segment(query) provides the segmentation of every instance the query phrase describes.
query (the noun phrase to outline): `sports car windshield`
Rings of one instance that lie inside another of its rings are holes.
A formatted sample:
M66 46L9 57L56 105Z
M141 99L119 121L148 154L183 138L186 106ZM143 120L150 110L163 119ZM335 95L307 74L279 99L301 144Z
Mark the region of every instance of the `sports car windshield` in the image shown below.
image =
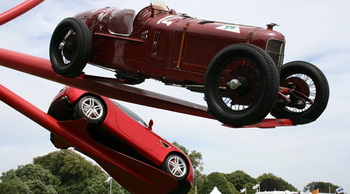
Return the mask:
M135 120L141 124L146 127L148 127L146 123L146 122L143 121L137 114L133 112L129 109L122 105L116 102L114 102L118 107Z

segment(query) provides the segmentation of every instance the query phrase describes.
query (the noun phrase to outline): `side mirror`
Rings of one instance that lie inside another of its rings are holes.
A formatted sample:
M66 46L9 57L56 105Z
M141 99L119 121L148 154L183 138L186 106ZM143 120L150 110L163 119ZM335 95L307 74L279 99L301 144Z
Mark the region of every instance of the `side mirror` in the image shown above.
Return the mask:
M152 130L153 125L154 123L152 119L151 119L148 124L148 129L151 130Z

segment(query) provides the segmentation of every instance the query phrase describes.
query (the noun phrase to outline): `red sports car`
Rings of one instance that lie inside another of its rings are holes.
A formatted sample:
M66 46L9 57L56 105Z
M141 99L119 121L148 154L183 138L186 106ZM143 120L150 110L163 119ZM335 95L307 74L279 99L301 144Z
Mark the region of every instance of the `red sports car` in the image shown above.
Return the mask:
M321 71L312 64L300 61L296 61L283 65L285 39L283 35L273 29L276 24L269 24L264 28L205 20L194 18L184 14L178 14L161 3L151 4L137 14L131 9L106 8L80 13L74 17L65 19L59 23L52 36L50 47L50 58L53 70L62 76L73 77L81 75L84 68L88 63L115 71L117 79L121 80L128 84L137 84L143 82L147 77L159 80L169 85L179 85L196 92L204 92L209 113L223 123L234 126L250 125L262 121L270 111L276 118L290 118L294 124L304 124L316 120L322 113L328 104L329 90L327 80Z
M64 87L54 99L47 113L59 121L71 120L80 118L84 118L89 122L88 129L89 136L95 141L102 145L158 168L168 173L178 180L182 189L189 190L193 183L194 177L192 165L188 157L180 150L173 145L156 134L152 130L152 119L148 125L137 115L122 105L112 101L110 99L84 91L70 87ZM56 135L51 134L51 142L58 148L65 149L71 146Z

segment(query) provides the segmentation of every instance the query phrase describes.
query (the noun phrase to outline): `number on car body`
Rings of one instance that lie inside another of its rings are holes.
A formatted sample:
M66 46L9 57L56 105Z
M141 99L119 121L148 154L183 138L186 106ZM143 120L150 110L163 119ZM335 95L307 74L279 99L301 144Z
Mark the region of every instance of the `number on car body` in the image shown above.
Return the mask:
M168 26L169 26L174 22L171 20L175 20L183 17L180 16L172 15L171 16L167 16L161 19L156 23L159 24L164 24Z

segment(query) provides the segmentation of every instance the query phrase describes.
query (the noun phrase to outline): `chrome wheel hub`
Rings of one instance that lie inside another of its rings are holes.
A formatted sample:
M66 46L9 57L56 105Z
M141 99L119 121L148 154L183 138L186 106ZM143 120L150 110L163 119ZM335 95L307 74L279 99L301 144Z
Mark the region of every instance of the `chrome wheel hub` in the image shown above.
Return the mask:
M242 85L238 79L233 79L228 82L227 83L227 84L230 88L234 90L235 89L236 89L240 86Z
M103 105L98 101L92 98L86 98L82 103L82 111L88 118L93 119L99 119L103 114Z
M187 171L187 169L185 161L181 158L177 156L173 156L169 161L169 163L168 163L171 174L176 177L181 177L185 175Z

